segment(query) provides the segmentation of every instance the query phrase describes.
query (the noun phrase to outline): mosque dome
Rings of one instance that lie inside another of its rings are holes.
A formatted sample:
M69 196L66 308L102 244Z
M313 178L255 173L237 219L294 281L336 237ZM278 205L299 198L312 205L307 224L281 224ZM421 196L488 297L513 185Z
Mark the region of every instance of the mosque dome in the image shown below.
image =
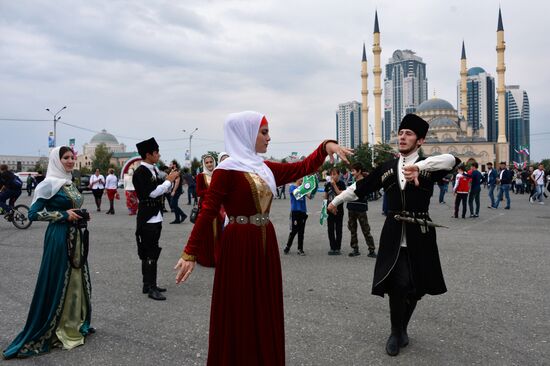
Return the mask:
M430 121L430 128L445 127L458 127L456 122L449 118L445 117L436 117Z
M436 110L446 110L455 111L454 106L453 108L452 104L445 100L438 98L433 98L423 102L416 108L416 112L424 112Z
M486 72L483 68L479 67L471 67L467 72L467 76L474 76L478 75L482 73L486 73Z
M116 144L118 145L119 143L115 136L109 133L104 129L101 132L93 136L91 140L90 139L90 144L102 144L100 143L109 144Z

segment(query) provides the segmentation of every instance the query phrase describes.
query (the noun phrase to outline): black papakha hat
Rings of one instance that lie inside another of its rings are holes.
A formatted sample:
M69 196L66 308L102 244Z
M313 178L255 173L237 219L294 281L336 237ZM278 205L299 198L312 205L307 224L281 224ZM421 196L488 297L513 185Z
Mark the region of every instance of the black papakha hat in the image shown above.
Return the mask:
M424 120L420 117L414 114L408 114L403 117L398 130L407 129L412 130L417 136L417 138L425 138L430 125Z
M142 158L145 158L146 153L152 153L156 151L159 151L159 146L153 136L152 138L143 141L136 144L137 149L139 154Z

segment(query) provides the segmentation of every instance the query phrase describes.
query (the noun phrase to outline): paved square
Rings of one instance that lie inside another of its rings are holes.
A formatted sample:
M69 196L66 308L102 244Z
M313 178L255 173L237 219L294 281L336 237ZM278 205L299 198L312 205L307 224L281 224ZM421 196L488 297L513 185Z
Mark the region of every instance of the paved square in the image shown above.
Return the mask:
M326 256L329 249L326 228L319 225L320 194L308 203L309 217L306 228L305 257L296 256L296 240L291 254L282 258L285 311L286 353L287 365L466 365L535 365L550 364L550 240L550 205L529 205L526 195L512 195L512 210L487 210L487 190L482 190L482 206L479 219L453 219L450 206L437 204L437 197L432 198L431 215L434 220L451 228L438 230L439 249L448 292L436 297L426 296L419 304L410 324L411 344L393 359L385 354L384 345L390 330L387 300L370 295L375 260L367 257L366 243L360 234L361 257L348 258L350 236L344 224L343 256ZM164 225L160 244L164 248L159 261L159 284L168 288L167 301L155 302L141 293L141 270L134 237L135 217L127 215L123 199L117 203L115 216L94 212L90 226L90 267L92 275L92 324L98 332L88 338L85 345L70 351L54 350L49 354L24 360L1 362L22 365L204 365L206 361L211 292L214 270L198 267L186 284L176 287L172 270L193 224ZM0 224L0 326L0 346L3 350L24 326L41 258L46 223L34 223L27 231L20 231L1 219ZM289 227L289 200L274 200L271 214L281 247L286 243ZM369 218L377 248L383 220L380 200L370 203ZM93 212L93 197L87 193L84 207ZM173 220L173 213L165 216L166 222ZM185 204L181 206L188 215L190 207ZM22 196L21 201L28 204L31 199ZM453 200L447 193L447 203Z

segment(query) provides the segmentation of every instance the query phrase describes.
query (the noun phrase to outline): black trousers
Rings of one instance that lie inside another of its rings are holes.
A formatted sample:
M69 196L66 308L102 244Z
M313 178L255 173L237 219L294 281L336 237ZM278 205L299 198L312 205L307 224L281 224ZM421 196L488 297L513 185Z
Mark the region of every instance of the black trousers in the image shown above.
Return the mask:
M159 258L161 250L162 250L159 246L159 241L162 229L162 223L161 222L157 223L146 223L139 229L137 235L136 233L137 238L138 254L140 259L143 260L151 259L156 260Z
M286 247L290 249L292 245L295 236L298 234L298 250L301 251L303 250L304 234L305 230L305 226L308 216L306 212L298 211L291 211L291 230Z
M474 214L479 215L480 205L480 189L471 189L468 196L468 203L471 216L472 215ZM475 203L475 211L474 208L474 201Z
M386 280L385 287L389 296L391 328L392 334L401 335L403 331L406 332L408 324L416 306L418 299L416 295L411 273L411 268L407 248L401 247L396 263L390 274Z
M455 204L454 217L458 219L458 214L461 201L463 206L462 209L462 218L465 218L466 212L467 201L468 197L468 193L457 193L456 196L455 200Z
M331 250L341 250L342 235L343 219L344 217L343 210L341 214L340 212L336 215L329 213L327 220L328 234L330 245Z

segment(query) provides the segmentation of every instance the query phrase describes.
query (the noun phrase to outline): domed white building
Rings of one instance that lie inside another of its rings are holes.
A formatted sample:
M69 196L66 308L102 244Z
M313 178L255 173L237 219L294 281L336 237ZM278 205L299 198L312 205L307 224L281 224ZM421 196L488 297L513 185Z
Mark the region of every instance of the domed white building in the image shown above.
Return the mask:
M450 153L458 157L463 161L474 159L483 167L486 163L495 161L496 157L494 143L486 140L484 130L484 126L480 126L480 129L474 130L471 124L464 119L459 117L458 111L454 108L452 104L446 100L434 97L421 103L417 108L415 114L421 117L428 122L430 126L425 142L422 147L423 151L426 156L437 155L445 153ZM398 137L394 135L392 139L395 143Z
M126 145L122 143L119 143L115 136L109 133L104 129L97 134L93 136L89 143L83 144L83 151L77 155L76 169L80 169L84 167L91 168L93 159L94 159L96 149L100 144L104 144L109 152L113 153L113 157L121 153L125 153L126 149Z
M119 143L115 136L109 133L104 129L101 132L93 136L89 143L83 144L83 154L91 156L95 156L95 150L99 144L105 144L108 151L114 153L121 152L125 152L126 148L125 144Z

